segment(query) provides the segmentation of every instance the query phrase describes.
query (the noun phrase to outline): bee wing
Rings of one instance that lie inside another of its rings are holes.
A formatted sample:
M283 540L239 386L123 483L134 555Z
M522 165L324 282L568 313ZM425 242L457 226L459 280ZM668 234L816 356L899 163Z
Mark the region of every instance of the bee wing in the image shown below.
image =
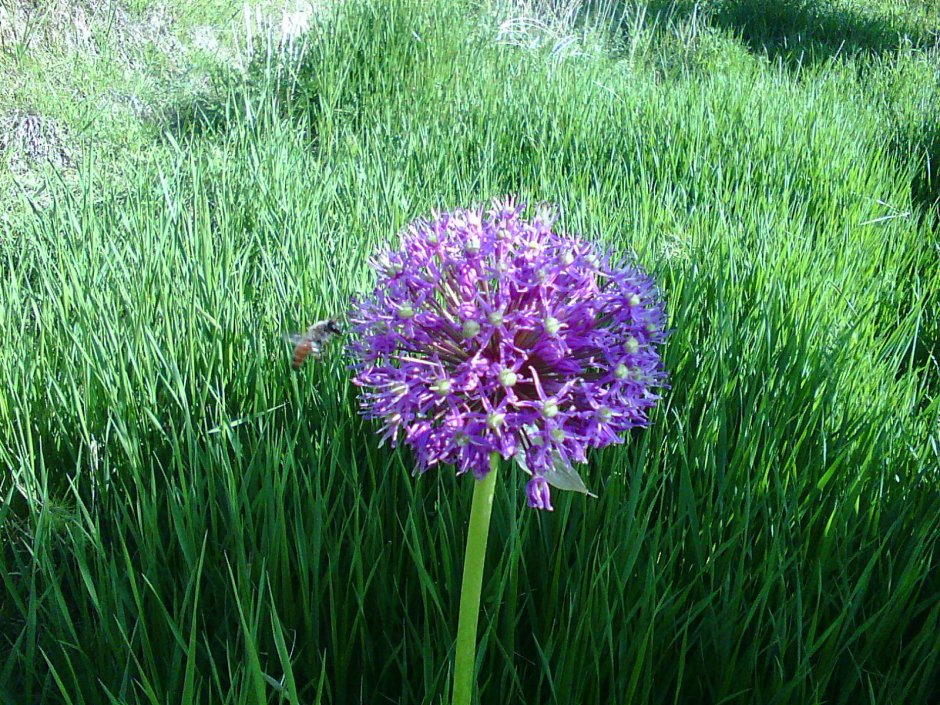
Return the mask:
M330 320L323 320L315 323L308 328L306 335L308 339L325 339L331 337L332 333L330 329Z
M306 336L302 334L292 333L288 333L284 335L285 341L292 346L295 346L300 344L306 340Z

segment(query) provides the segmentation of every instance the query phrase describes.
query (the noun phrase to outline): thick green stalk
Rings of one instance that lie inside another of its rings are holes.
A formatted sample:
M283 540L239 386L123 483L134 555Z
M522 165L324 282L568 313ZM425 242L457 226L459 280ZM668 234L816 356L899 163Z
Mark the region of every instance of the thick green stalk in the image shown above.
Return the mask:
M476 481L472 501L460 601L454 682L453 705L470 705L473 691L476 654L476 637L487 540L500 456L495 453L490 456L491 471L481 481Z

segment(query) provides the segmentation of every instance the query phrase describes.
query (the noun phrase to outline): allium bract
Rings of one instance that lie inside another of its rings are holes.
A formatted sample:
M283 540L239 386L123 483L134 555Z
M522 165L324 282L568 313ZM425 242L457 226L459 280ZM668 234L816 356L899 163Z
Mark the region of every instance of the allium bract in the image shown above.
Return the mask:
M373 260L379 279L371 297L354 303L352 351L356 359L354 383L363 388L362 405L367 416L384 422L384 438L396 443L402 438L416 452L419 472L444 462L482 478L489 470L491 453L513 459L531 476L526 488L530 506L551 510L549 486L584 490L572 464L586 462L586 450L620 442L627 429L645 424L665 379L658 349L664 338L664 311L653 281L636 267L613 263L609 254L580 237L553 232L554 218L544 208L530 221L522 216L523 208L508 200L495 202L490 210L460 210L413 223L402 236L400 249L383 252Z

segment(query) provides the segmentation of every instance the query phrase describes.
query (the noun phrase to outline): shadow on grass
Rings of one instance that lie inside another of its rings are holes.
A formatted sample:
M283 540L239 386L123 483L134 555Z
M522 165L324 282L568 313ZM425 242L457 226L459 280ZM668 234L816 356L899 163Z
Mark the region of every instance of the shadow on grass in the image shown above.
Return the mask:
M926 23L917 24L911 18L891 17L835 4L832 0L624 0L625 17L644 9L646 24L660 31L696 22L730 33L752 53L764 56L796 74L829 61L885 57L889 61L903 50L940 48L940 25L933 29ZM912 200L924 210L940 210L940 119L925 113L923 120L914 125L896 124L896 133L890 141L891 150L904 161L916 160L919 165L911 181ZM628 22L623 29L630 31Z
M912 182L912 199L918 204L926 208L937 210L940 206L940 121L936 121L923 127L921 133L916 139L915 145L921 152L920 156L923 162Z
M175 138L184 137L206 137L227 132L237 117L231 114L230 106L223 100L194 96L172 106L161 114L154 123L163 135L171 135Z
M696 12L706 24L733 33L751 52L763 54L791 69L815 64L838 57L875 56L893 53L903 46L925 47L934 46L940 37L940 31L917 26L909 21L866 13L846 7L837 6L826 0L715 0L711 2L693 2L689 0L643 0L628 3L636 8L645 8L647 18L661 24L688 22Z
M893 98L894 104L889 106L888 121L890 128L887 145L890 151L903 164L911 165L910 178L911 199L914 205L922 210L925 217L931 218L935 233L940 222L940 101L940 93L931 91L928 85L922 92L915 90L915 94L920 94L918 103L911 105L906 95ZM903 108L897 109L899 103Z
M839 56L874 56L895 52L907 43L917 47L933 46L938 36L921 28L884 17L870 15L817 0L783 0L776 2L764 2L760 0L729 0L722 3L711 21L715 26L733 31L754 52L766 52L769 57L791 67L815 63Z

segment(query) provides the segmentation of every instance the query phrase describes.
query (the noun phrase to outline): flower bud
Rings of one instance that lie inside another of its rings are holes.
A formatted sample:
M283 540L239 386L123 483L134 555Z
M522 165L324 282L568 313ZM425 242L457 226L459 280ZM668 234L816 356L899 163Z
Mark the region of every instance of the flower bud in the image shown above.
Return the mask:
M473 236L468 237L464 245L464 250L469 254L476 254L480 252L481 246L480 238L475 235L471 235Z
M499 375L500 383L505 387L509 388L514 386L518 382L518 377L516 373L510 369L506 368L501 371Z
M445 396L451 392L452 384L449 379L443 378L431 385L430 389L440 396Z
M471 319L463 322L462 333L463 339L468 339L472 338L478 334L480 330L480 324L476 321Z

